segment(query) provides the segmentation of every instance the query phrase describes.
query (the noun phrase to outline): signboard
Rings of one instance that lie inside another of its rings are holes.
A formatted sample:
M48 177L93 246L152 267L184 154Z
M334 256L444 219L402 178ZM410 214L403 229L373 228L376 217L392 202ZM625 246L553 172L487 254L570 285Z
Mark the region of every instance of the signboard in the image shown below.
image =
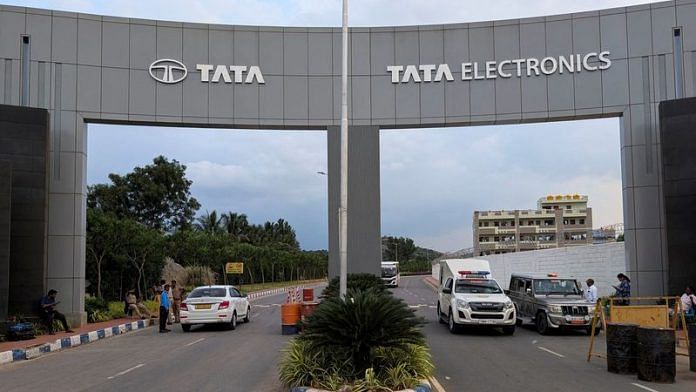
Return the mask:
M238 262L236 263L226 263L225 268L226 274L243 274L243 269L244 263Z

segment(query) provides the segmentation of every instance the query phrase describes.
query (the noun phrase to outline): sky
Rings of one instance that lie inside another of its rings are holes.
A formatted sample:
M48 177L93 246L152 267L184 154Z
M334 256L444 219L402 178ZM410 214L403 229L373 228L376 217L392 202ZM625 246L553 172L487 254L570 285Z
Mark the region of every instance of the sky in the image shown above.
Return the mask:
M471 218L474 210L535 208L537 198L550 193L577 193L589 195L595 227L622 222L622 205L618 118L570 122L458 128L380 131L382 234L412 237L418 245L445 252L472 246ZM88 184L105 182L109 172L126 173L137 165L144 165L160 154L179 161L188 166L187 175L193 182L192 193L202 204L201 212L216 210L246 213L254 224L283 217L292 224L304 249L325 249L328 243L326 177L316 173L326 170L326 134L320 131L265 131L136 127L90 124L89 129ZM207 23L296 26L338 26L341 22L341 0L0 0L4 4L118 16ZM350 0L350 25L362 26L456 23L538 16L640 4L648 1L614 0L588 0L573 2L565 0L488 0L482 8L480 0Z

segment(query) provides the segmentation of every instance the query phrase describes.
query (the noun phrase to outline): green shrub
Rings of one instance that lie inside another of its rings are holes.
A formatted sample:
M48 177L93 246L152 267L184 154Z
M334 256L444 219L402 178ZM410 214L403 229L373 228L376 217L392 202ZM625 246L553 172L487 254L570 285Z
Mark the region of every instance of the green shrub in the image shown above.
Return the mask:
M303 326L303 334L298 338L309 343L311 349L329 351L334 357L351 361L354 365L354 373L350 376L363 375L366 369L370 368L375 360L375 350L379 348L392 347L406 349L408 344L425 345L425 339L421 329L424 323L404 301L376 289L372 288L365 291L359 290L349 290L345 301L338 298L331 298L324 301L306 321Z
M92 323L102 321L106 321L102 319L108 314L109 308L107 301L101 298L90 297L85 299L85 311L87 314L87 319L88 323Z
M143 303L151 314L158 315L159 313L159 303L153 300L147 300L143 302Z
M126 317L125 309L125 305L124 302L116 301L112 301L108 303L108 312L113 319Z
M374 289L380 293L390 293L379 276L366 273L362 273L358 274L349 274L347 277L347 290L359 290L364 291L370 289ZM322 293L320 298L327 299L339 296L339 278L337 277L332 279Z

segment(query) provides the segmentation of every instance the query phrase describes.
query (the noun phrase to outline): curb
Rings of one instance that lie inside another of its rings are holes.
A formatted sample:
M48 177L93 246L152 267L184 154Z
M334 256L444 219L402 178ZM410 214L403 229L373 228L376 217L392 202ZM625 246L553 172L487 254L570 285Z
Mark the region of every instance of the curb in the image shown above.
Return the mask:
M0 352L0 365L32 359L42 356L49 353L63 350L68 348L86 344L99 340L141 329L148 328L151 324L151 320L140 320L90 332L58 339L52 343L45 343L37 346L24 349L16 349L9 351Z
M428 277L425 277L421 279L424 283L435 291L437 292L439 289L438 285L435 283L429 280Z
M393 392L433 392L432 386L428 380L422 380L420 384L413 388L397 391ZM290 392L332 392L326 390L313 388L309 387L295 387L290 389Z

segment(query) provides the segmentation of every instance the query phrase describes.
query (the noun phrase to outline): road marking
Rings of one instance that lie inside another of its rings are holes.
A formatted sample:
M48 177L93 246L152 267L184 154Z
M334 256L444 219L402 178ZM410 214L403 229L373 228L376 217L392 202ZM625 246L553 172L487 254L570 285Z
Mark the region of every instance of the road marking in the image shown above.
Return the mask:
M112 376L107 377L107 379L113 379L120 376L124 375L134 370L144 366L142 363L135 366L118 373Z
M261 308L268 308L272 305L254 305L254 307Z
M565 357L564 355L560 354L546 348L541 346L537 346L537 348L541 350L549 353L556 356L563 358Z
M444 388L433 375L429 378L429 380L431 383L434 390L438 392L446 392Z
M631 385L633 385L639 388L652 392L660 392L656 390L640 384L636 383L631 383Z
M204 340L205 340L205 338L202 338L198 339L185 345L186 347L191 346L194 344L198 343Z

